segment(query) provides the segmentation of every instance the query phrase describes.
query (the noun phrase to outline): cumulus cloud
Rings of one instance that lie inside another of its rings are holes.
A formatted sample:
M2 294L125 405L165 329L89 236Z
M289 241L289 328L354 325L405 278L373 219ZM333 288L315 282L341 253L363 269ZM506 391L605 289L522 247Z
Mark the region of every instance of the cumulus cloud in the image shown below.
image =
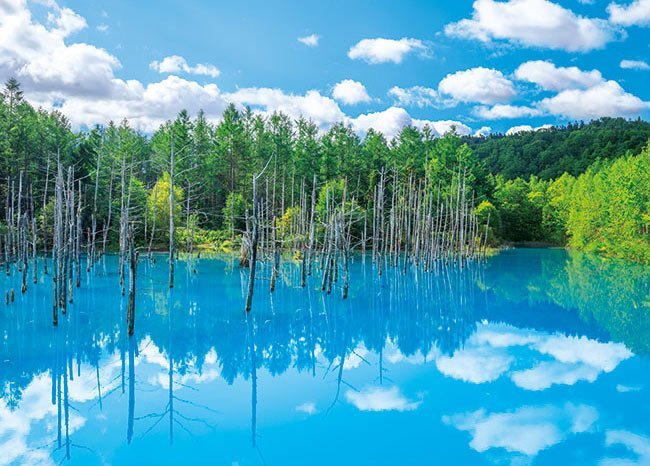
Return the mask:
M397 105L410 107L415 106L419 108L432 107L437 103L439 98L436 90L434 89L422 86L415 86L408 88L403 88L395 86L388 91L388 95L392 97Z
M463 19L455 23L448 24L445 28L445 34L449 36L477 40L486 43L496 40L504 40L523 46L565 50L572 52L584 52L600 48L616 38L616 31L605 19L589 18L577 15L572 11L548 0L512 0L508 1L476 0L473 5L473 13L471 19Z
M641 25L639 26L650 25L650 0L635 0L625 6L617 3L612 3L608 6L607 10L609 14L609 18L612 23L624 26Z
M453 130L462 135L472 134L472 129L461 122L452 120L440 120L436 121L412 118L406 110L400 107L391 107L383 111L362 114L356 117L348 120L356 132L363 135L371 128L382 133L389 139L397 136L404 126L414 126L420 129L427 127L431 130L434 136L441 136Z
M353 128L361 134L365 134L371 128L382 133L389 139L394 137L400 132L403 127L412 125L413 121L407 111L399 107L391 107L383 111L362 114L355 118L350 120Z
M203 75L209 76L216 79L220 74L220 70L215 66L211 64L199 64L192 66L190 66L184 57L177 55L172 55L164 58L160 61L154 61L149 64L150 69L163 73L171 74L184 72L188 74Z
M47 23L41 23L33 17L25 2L18 1L14 3L0 2L0 70L0 80L14 76L19 79L31 103L49 109L57 108L67 115L74 126L89 125L128 118L136 128L150 131L182 109L195 110L203 108L213 116L219 116L226 104L217 86L212 84L203 86L195 82L171 76L160 82L144 85L140 81L119 79L114 74L121 66L119 60L105 50L85 43L67 43L71 34L86 27L85 20L69 9L61 8L54 2L47 2Z
M569 119L593 119L603 117L631 117L639 115L650 107L650 102L643 101L638 97L626 92L617 82L609 80L584 90L580 89L572 89L563 91L552 97L546 98L539 102L538 106L543 110L555 115L559 115Z
M405 397L397 386L388 388L380 387L370 387L358 392L350 390L346 392L346 397L347 401L361 411L412 411L417 409L423 400L410 400Z
M536 84L545 90L554 91L561 91L569 89L584 89L594 86L603 82L603 77L599 70L584 71L575 66L569 67L557 67L553 62L537 60L538 61L529 61L522 64L516 69L514 75L518 80L530 82Z
M650 65L646 61L638 60L627 60L625 59L620 61L620 68L624 69L645 70L650 70Z
M493 109L501 112L483 108L474 109L476 114L485 118L505 116L500 114L511 112L516 114L518 109L522 116L526 116L525 108L531 109L530 117L536 114L548 114L563 117L569 119L591 119L603 117L631 117L640 115L649 108L650 103L642 100L638 97L625 91L616 81L604 79L600 71L596 70L585 71L574 66L568 67L559 67L548 61L531 61L521 64L515 71L514 76L519 80L537 84L541 90L557 92L553 96L545 98L529 107ZM620 64L629 67L643 67L644 62L628 62Z
M446 356L439 357L436 361L436 365L439 371L449 377L471 383L478 384L494 381L509 369L514 359L504 351L486 346L481 347L471 347L458 350L450 357Z
M344 104L351 105L355 105L361 103L366 103L372 101L366 90L365 86L360 82L349 79L345 79L336 84L334 87L332 95L338 101Z
M430 128L433 132L433 136L441 136L449 132L454 131L459 135L468 135L472 133L472 129L462 122L453 120L436 120L438 121L414 119L412 125L422 130L426 127Z
M580 381L594 382L601 372L598 368L585 364L570 364L553 361L543 361L534 367L526 370L515 372L511 375L513 382L519 387L527 390L536 391L544 390L554 385L573 385Z
M533 457L543 450L561 442L569 436L589 431L598 418L598 412L592 406L568 404L561 406L525 406L512 412L494 413L489 414L482 410L474 412L443 417L443 422L471 435L470 447L479 453L498 448L511 452Z
M463 348L455 351L452 356L439 355L435 361L437 368L446 376L472 383L479 384L495 381L505 374L520 388L536 391L544 390L554 385L572 385L580 381L594 382L600 374L611 372L624 360L633 355L622 343L601 342L584 337L576 337L559 334L550 334L524 329L518 329L510 325L482 322L468 340ZM544 358L530 367L511 371L518 348L535 351L538 357ZM514 134L524 131L535 131L550 127L546 125L535 128L529 125L521 125L510 129L506 134Z
M406 55L416 52L422 53L426 53L427 48L421 40L410 38L402 38L398 40L382 38L375 38L371 39L363 39L349 49L348 53L348 57L355 60L359 59L371 64L391 63L400 64Z
M621 446L632 452L636 457L634 461L629 458L605 458L600 463L601 466L645 466L650 465L650 437L637 434L624 430L607 430L605 437L605 443L608 447Z
M175 75L175 73L202 73L209 76L217 74L217 70L205 64L191 65L181 56L166 57L151 66L160 72L173 73L160 81L146 84L136 80L125 80L114 76L121 65L117 58L103 49L88 44L71 41L70 36L86 27L86 21L71 10L62 8L50 1L44 6L50 11L45 24L35 19L24 1L0 2L0 79L5 80L14 75L19 79L31 103L51 110L55 108L67 115L74 126L104 124L112 120L128 119L136 129L150 132L185 108L191 115L202 109L209 120L219 120L225 107L231 102L241 106L250 106L254 111L265 115L277 111L285 112L291 118L305 117L312 120L323 131L334 123L342 121L352 125L361 133L371 127L385 133L389 138L398 133L404 125L429 125L439 131L449 123L414 120L402 109L390 108L376 114L361 115L356 118L348 118L334 99L314 89L302 94L289 93L279 89L260 87L248 87L225 93L214 83L204 84ZM408 49L421 50L417 40L404 40ZM404 54L396 52L385 56L389 61ZM365 95L357 93L356 99L367 100Z
M531 125L519 125L511 127L507 130L505 134L508 135L512 135L517 134L523 132L531 132L535 130Z
M507 119L529 117L539 116L541 112L538 109L526 106L516 106L505 104L498 104L490 107L484 106L478 106L473 109L473 113L477 116L486 120Z
M500 102L507 102L516 96L516 91L512 82L508 79L498 70L481 67L477 67L448 75L440 81L438 88L439 93L451 96L455 100L463 102L476 102L484 104L492 104Z
M475 131L474 136L477 137L486 137L491 133L492 129L492 128L488 126L484 126Z
M266 114L276 111L282 111L290 117L296 119L302 116L311 120L322 129L336 122L341 121L346 117L335 101L315 90L308 91L303 95L286 93L280 89L266 88L243 88L231 93L224 94L225 99L241 105L247 105Z
M610 372L616 368L621 362L633 356L633 353L621 343L605 342L600 342L583 336L579 337L560 335L554 335L535 344L535 348L541 353L553 356L556 360L567 363L583 363L599 369L605 372Z
M300 37L297 40L301 43L309 47L315 47L319 45L320 36L316 34L311 34L311 35Z
M0 78L5 79L13 75L20 80L27 93L70 93L92 97L103 97L111 95L130 93L129 85L121 80L115 79L113 72L121 66L116 58L103 49L83 43L66 44L66 38L87 27L86 21L70 9L62 8L55 4L50 4L50 10L47 15L47 23L41 23L34 20L24 0L15 2L0 2L0 73Z
M228 103L216 85L212 84L203 85L172 75L161 81L144 86L136 81L132 83L132 94L124 97L114 96L92 100L77 96L71 95L66 96L59 108L64 114L68 115L72 123L76 125L103 123L113 120L128 119L135 128L146 131L153 131L165 121L184 109L193 114L203 109L208 117L218 119ZM51 101L43 101L42 105L52 107Z

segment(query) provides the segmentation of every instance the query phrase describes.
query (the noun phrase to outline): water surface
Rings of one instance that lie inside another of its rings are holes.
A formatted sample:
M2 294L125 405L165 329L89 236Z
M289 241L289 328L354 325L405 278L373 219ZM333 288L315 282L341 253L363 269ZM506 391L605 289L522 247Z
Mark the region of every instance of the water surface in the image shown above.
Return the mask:
M388 270L379 279L373 262L357 257L351 267L349 299L342 301L338 287L329 295L321 293L318 276L310 277L306 290L299 287L299 268L286 263L275 293L268 293L268 270L261 269L251 314L242 312L247 273L225 260L179 261L175 290L166 289L167 269L164 255L155 264L140 260L135 335L126 336L126 300L120 295L115 257L106 257L85 279L58 328L51 326L51 288L47 276L21 296L19 274L0 278L1 290L16 288L16 302L0 309L0 464L142 465L147 464L292 465L477 465L490 464L583 465L650 464L650 283L648 267L559 250L506 250L481 267L445 268L432 272Z

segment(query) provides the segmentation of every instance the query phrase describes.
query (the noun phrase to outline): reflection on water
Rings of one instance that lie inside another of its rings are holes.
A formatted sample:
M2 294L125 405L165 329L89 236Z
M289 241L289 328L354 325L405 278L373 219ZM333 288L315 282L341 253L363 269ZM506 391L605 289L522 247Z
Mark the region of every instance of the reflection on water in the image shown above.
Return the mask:
M118 290L114 258L107 258L87 280L58 328L51 328L49 282L42 282L2 311L0 322L0 464L185 464L189 463L238 464L650 464L649 388L650 376L650 283L647 267L556 250L512 250L491 258L485 266L459 271L453 268L426 273L387 270L379 279L372 263L357 257L351 269L349 300L318 292L318 284L301 290L299 269L286 263L282 283L271 296L261 279L251 314L241 312L246 275L226 261L204 259L189 266L180 262L177 288L167 290L165 263L141 261L135 335L128 339L125 326L126 305ZM1 277L4 287L16 286L19 276Z

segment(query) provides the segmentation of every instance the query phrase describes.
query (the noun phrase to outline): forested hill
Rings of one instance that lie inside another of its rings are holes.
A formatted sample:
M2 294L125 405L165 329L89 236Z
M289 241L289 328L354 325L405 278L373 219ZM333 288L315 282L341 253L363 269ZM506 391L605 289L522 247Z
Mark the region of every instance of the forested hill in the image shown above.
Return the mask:
M576 123L561 127L553 127L536 131L526 131L510 135L494 134L487 137L469 137L463 138L478 157L484 161L486 169L493 174L500 174L508 179L519 177L526 178L533 174L543 179L557 178L566 172L574 176L584 172L597 159L612 159L620 157L628 153L637 154L647 145L650 138L650 122L639 120L628 120L621 118L604 118L587 123Z

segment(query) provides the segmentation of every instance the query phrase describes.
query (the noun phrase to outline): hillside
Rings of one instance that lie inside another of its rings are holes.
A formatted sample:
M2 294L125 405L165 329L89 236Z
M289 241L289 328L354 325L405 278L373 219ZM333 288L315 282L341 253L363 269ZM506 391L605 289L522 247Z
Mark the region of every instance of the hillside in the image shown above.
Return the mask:
M532 174L544 179L556 178L566 172L574 176L584 172L597 159L614 159L629 153L638 154L646 145L650 137L650 123L642 120L628 120L621 118L604 118L587 123L577 123L535 131L523 132L511 135L496 134L485 137L469 137L463 138L484 163L488 171L495 174L499 173L508 179L519 177L527 178Z

